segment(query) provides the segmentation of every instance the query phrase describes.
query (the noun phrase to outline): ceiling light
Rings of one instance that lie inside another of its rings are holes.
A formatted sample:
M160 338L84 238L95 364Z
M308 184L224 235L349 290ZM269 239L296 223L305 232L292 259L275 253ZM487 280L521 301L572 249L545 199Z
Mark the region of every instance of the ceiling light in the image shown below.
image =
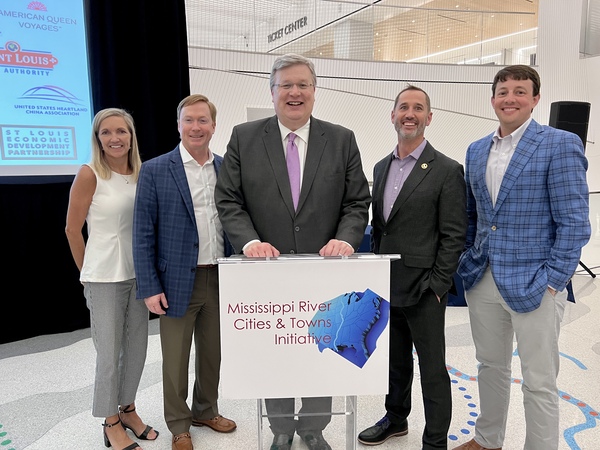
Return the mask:
M518 49L517 51L519 52L527 50L534 49L538 46L537 45L533 45L533 46L526 47Z
M530 29L501 36L469 44L453 48L439 52L411 59L406 61L407 63L414 62L443 54L451 52L457 50L474 46L478 46L482 44L494 41L521 34L527 33L531 31L537 31L537 27Z

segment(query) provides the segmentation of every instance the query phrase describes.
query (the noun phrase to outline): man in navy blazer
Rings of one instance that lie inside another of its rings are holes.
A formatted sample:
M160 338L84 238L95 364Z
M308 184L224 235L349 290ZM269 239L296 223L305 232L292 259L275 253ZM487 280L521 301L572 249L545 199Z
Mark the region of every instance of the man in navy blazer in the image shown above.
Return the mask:
M389 391L385 398L386 416L359 434L358 441L367 445L379 445L394 437L405 436L408 432L408 418L412 408L412 387L414 375L413 344L418 356L425 420L422 441L422 450L447 449L447 436L452 414L452 394L445 356L445 315L449 292L453 287L453 278L465 241L467 223L466 212L466 193L463 165L435 149L423 136L432 119L430 99L426 92L415 86L408 86L397 95L391 115L391 121L397 133L397 144L392 152L376 164L374 170L372 236L373 252L379 254L400 254L400 259L391 261L390 300L390 330Z
M270 85L276 116L234 126L217 184L215 197L222 224L236 251L250 257L275 257L281 254L306 253L317 253L323 256L351 255L359 247L366 228L371 197L354 134L351 130L312 117L316 79L313 62L299 55L285 55L276 59L271 72ZM331 420L332 397L303 398L298 421L294 420L294 399L265 399L266 407L274 437L271 450L290 450L295 432L299 435L310 450L331 450L321 432ZM297 146L300 164L301 182L298 204L295 208L286 161L286 146ZM273 370L287 361L273 361ZM319 368L314 370L317 377Z
M501 449L504 442L511 385L511 362L515 335L522 370L526 436L525 443L512 443L511 448L521 447L530 450L556 450L559 442L559 400L556 380L559 368L558 342L561 322L567 302L567 285L577 269L583 247L590 239L589 196L586 178L587 164L581 139L575 134L539 124L530 117L540 98L540 77L530 66L516 65L502 68L493 79L491 102L500 123L497 131L471 144L466 155L467 210L469 221L466 249L461 258L458 270L464 284L477 360L481 412L477 419L474 438L456 449L466 450Z
M235 431L236 423L220 415L217 403L221 361L220 344L220 319L217 259L230 254L228 241L220 223L214 201L214 190L222 158L210 152L209 145L216 126L216 108L204 95L194 94L183 99L177 107L177 119L181 142L173 151L144 162L140 172L134 210L133 252L137 284L137 297L144 300L150 312L160 315L160 331L162 355L164 413L166 424L173 435L172 450L191 450L193 446L189 432L190 426L207 426L218 432ZM188 370L192 339L195 345L195 378L191 411L187 403L188 387Z

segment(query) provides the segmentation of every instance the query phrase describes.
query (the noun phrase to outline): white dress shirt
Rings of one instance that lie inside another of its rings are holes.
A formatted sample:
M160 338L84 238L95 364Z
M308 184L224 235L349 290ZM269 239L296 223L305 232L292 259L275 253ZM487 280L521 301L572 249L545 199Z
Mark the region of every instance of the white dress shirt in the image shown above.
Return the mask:
M222 226L219 219L214 198L214 194L217 177L214 165L214 155L209 150L209 159L201 166L185 148L180 142L180 151L192 199L199 239L198 264L216 264L218 258L224 257L224 239Z

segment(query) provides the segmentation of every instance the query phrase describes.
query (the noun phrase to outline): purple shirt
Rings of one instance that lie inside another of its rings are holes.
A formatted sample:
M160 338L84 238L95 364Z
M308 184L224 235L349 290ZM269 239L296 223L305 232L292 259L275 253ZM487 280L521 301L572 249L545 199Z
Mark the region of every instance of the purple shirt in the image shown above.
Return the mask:
M396 146L392 154L392 159L387 176L384 192L383 213L386 223L398 195L405 181L411 172L422 153L428 141L424 140L421 144L407 156L403 158L398 157L398 147Z

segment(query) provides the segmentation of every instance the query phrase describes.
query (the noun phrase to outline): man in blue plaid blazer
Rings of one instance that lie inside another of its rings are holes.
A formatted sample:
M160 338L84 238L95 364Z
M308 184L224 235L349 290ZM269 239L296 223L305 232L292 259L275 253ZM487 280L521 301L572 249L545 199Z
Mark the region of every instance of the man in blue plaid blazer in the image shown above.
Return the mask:
M235 422L222 416L218 407L218 390L221 364L218 259L231 254L231 247L219 221L214 199L214 190L223 158L209 150L210 142L216 127L216 106L203 95L194 93L182 99L177 108L177 122L181 141L174 150L144 162L140 170L134 210L133 254L137 285L137 298L143 300L150 312L159 315L162 361L164 418L172 435L172 450L194 450L189 430L191 426L207 426L216 431L226 433L236 430ZM194 369L195 377L190 408L187 401L189 384L189 364L192 342L194 343Z
M477 420L474 439L456 448L464 450L501 449L504 441L511 384L511 362L515 335L522 369L526 435L525 443L512 443L510 448L525 448L529 450L551 450L559 448L559 401L556 381L559 368L558 342L560 326L567 300L567 285L577 268L583 247L590 238L588 191L586 180L587 162L582 141L576 134L539 124L530 117L539 100L540 79L537 72L529 66L517 65L500 69L493 82L491 102L500 123L497 131L471 144L466 154L467 211L469 220L466 248L460 259L458 274L462 277L469 309L471 328L479 363L478 376L481 412Z

